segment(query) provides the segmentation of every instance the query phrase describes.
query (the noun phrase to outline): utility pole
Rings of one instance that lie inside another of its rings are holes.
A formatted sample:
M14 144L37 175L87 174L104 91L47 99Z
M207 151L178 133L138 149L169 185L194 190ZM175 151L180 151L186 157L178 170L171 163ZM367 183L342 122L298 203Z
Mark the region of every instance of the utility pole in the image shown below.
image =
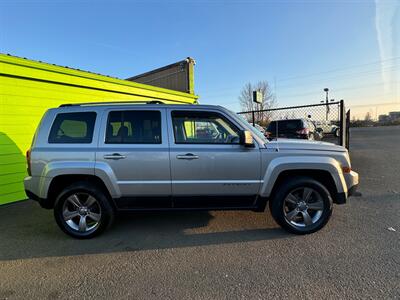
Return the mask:
M326 102L325 100L326 104L326 121L328 121L328 116L330 111L329 108L329 97L328 92L329 94L329 88L324 88L324 92L326 93Z

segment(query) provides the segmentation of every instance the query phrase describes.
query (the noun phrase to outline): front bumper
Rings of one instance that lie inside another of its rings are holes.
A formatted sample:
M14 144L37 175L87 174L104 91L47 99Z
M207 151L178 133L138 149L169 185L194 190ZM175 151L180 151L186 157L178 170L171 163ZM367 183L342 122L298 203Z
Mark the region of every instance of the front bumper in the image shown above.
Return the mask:
M353 186L348 190L348 196L354 196L356 193L359 185L357 184Z
M348 192L348 196L349 196L353 195L359 184L359 175L358 173L354 171L350 171L350 173L348 173L344 174L345 179ZM353 190L351 195L350 192L351 190Z
M344 204L347 202L347 198L351 196L355 195L359 185L359 177L358 173L352 171L349 173L344 174L345 179L347 188L347 192L338 193L336 199L335 203L340 204Z

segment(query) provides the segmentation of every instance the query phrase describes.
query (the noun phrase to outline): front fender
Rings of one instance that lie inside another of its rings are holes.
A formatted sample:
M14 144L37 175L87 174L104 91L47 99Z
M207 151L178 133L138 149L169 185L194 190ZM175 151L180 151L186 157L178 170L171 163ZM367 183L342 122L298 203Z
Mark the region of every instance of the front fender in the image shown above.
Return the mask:
M269 164L263 178L263 183L260 190L260 196L265 197L269 197L276 182L279 175L284 171L301 170L317 170L326 171L331 174L336 186L337 192L342 193L347 193L347 187L340 164L335 159L324 156L295 156L287 157L274 158Z

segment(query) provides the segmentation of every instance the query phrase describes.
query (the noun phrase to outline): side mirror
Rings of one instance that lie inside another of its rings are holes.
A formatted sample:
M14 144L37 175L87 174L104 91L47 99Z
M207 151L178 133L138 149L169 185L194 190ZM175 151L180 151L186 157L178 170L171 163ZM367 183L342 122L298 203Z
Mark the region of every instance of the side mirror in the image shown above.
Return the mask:
M250 131L244 130L243 129L240 133L240 144L246 147L252 147L256 146L254 144L253 138Z

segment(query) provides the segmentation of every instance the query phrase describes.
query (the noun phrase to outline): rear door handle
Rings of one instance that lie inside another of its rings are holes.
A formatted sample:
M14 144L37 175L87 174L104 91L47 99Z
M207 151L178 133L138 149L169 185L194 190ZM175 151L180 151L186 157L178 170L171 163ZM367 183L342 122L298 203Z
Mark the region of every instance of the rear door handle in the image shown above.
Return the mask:
M107 154L102 157L105 159L111 159L115 160L124 159L127 157L118 153L114 153L112 154Z
M199 156L197 155L195 155L191 153L186 153L188 154L177 155L176 158L179 159L184 159L188 160L199 159Z

